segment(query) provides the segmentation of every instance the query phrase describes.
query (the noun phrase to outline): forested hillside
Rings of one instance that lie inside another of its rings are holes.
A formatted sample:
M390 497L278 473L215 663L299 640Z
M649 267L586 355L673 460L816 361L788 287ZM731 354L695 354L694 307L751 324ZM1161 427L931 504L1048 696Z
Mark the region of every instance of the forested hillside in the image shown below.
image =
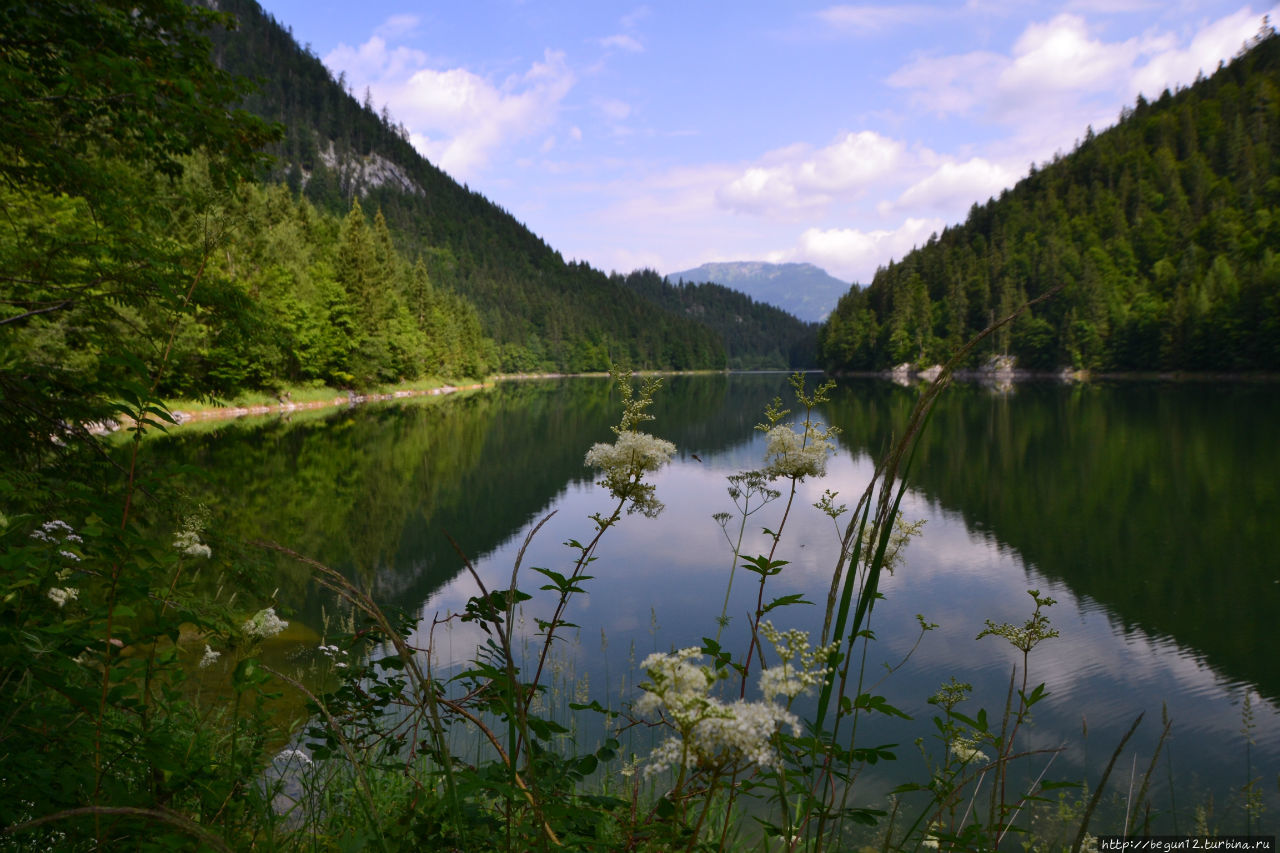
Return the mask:
M1237 371L1280 370L1280 50L1280 39L1266 26L1246 51L1209 78L1150 103L1141 97L1114 128L1096 136L1090 128L1073 152L1039 168L997 199L972 208L965 224L949 228L903 259L879 270L869 287L846 293L821 333L821 359L829 370L875 369L902 362L937 363L992 320L1061 283L1065 289L994 336L973 358L975 362L1000 352L1015 355L1019 367L1034 369Z
M220 0L218 7L235 15L241 24L236 32L215 34L215 60L228 71L254 79L258 90L243 102L248 110L285 126L285 138L273 149L278 159L267 176L300 192L322 210L343 214L357 198L368 211L381 210L397 246L415 263L419 257L433 285L460 293L476 305L484 333L497 341L495 366L507 371L606 369L611 361L652 368L723 368L726 358L717 335L697 321L662 311L586 264L569 263L507 212L461 185L421 157L408 142L408 134L390 115L346 91L314 54L297 45L288 31L251 0Z
M755 300L746 294L713 282L672 284L654 270L640 270L625 276L614 274L613 279L668 311L694 318L712 328L722 339L730 369L813 368L817 363L816 344L818 327L816 323L806 323L779 308Z

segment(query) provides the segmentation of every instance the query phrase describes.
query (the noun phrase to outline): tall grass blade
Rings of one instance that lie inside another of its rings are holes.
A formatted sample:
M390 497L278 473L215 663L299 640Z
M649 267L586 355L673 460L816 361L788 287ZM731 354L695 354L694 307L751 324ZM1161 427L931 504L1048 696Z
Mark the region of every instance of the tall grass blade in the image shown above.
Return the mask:
M1145 712L1141 712L1136 718L1118 744L1109 761L1090 800L1082 817L1080 827L1072 847L1072 853L1079 853L1084 840L1091 817L1099 801L1115 763L1128 741L1136 730L1144 716Z

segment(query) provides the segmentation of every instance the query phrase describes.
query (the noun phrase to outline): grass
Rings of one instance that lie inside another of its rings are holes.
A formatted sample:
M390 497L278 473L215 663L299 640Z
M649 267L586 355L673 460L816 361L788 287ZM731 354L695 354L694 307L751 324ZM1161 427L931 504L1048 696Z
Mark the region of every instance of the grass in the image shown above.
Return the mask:
M268 407L278 408L287 403L297 405L322 402L345 403L349 398L348 390L310 383L283 386L279 389L242 392L230 397L209 396L196 398L175 398L164 401L170 411L190 414L225 409ZM425 377L417 380L376 385L353 393L363 397L394 395L399 392L424 394L444 388L461 388L484 384L486 380L467 378L445 380L438 377Z

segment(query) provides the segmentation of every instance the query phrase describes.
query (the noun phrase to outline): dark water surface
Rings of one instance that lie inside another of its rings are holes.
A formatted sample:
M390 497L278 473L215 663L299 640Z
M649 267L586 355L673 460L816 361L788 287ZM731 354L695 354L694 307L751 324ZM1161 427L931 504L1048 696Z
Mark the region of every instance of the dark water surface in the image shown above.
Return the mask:
M1255 777L1266 807L1260 826L1274 833L1280 804L1280 657L1276 628L1280 605L1280 390L1273 386L1138 384L1067 385L1024 384L1007 394L963 383L945 392L923 436L903 503L905 517L927 521L875 610L867 671L878 692L915 717L915 722L878 721L859 732L865 743L897 743L900 760L860 781L859 804L874 805L892 785L927 774L913 741L930 735L928 697L952 675L975 688L963 710L999 715L1017 654L1000 638L975 639L987 621L1021 623L1031 614L1030 588L1058 599L1048 614L1061 634L1032 653L1031 679L1049 689L1022 746L1064 748L1048 777L1096 779L1120 737L1140 711L1147 717L1113 771L1110 789L1123 794L1150 762L1165 711L1173 724L1150 794L1167 831L1189 831L1195 807L1211 811L1209 824L1240 833L1247 827L1240 787ZM322 560L372 588L380 601L430 617L460 610L475 587L447 538L452 535L490 586L509 584L515 554L540 518L557 511L528 549L525 565L566 571L573 559L563 542L592 535L588 514L609 509L582 458L593 442L611 440L618 404L605 379L510 382L463 398L370 405L299 423L248 420L200 433L178 432L153 447L156 461L181 460L209 471L209 483L192 489L214 512L224 542L269 538ZM650 429L679 447L678 459L654 478L666 510L656 520L630 515L604 539L586 595L575 600L568 616L582 628L566 643L553 675L562 691L617 704L634 695L635 663L650 651L694 645L715 632L729 577L730 551L712 513L732 511L725 475L762 465L764 436L753 428L774 395L791 400L785 377L769 374L670 378L659 395ZM903 426L918 391L868 379L843 383L822 416L844 430L826 480L803 484L778 556L791 562L770 584L769 597L797 592L822 605L838 543L831 521L811 507L826 488L855 504L878 456ZM282 603L319 632L324 601L301 566L276 562ZM725 646L745 651L746 614L755 606L751 576L736 573ZM475 634L461 625L437 629L434 648L439 667L460 665L474 646ZM780 523L781 501L750 520L748 554L767 549L759 528ZM779 626L821 627L820 605L774 612ZM919 638L916 613L939 625L891 675ZM522 624L532 649L533 621L544 599L534 598ZM542 579L525 572L523 586L534 591Z

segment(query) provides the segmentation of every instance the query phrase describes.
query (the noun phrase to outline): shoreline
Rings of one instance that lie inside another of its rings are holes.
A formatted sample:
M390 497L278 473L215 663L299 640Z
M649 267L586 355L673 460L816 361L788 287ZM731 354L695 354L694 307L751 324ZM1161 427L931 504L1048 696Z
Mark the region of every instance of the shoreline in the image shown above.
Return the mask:
M385 392L356 393L350 391L319 399L296 402L289 400L251 405L171 408L177 426L192 423L291 413L427 396L441 396L463 391L483 390L503 381L520 381L610 376L603 372L569 373L496 374L481 382L462 385L443 385L427 389L408 388ZM1263 372L1239 373L1224 372L1138 371L1103 372L1075 371L1036 371L1017 369L1010 371L987 371L969 368L956 370L952 377L962 381L997 384L1047 381L1082 384L1108 381L1186 383L1218 382L1252 384L1280 383L1280 374ZM929 382L932 378L930 369L904 371L884 370L849 371L827 374L834 378L879 379L894 382ZM709 370L669 371L655 370L635 371L635 375L704 375L746 373L794 373L795 369L770 370ZM109 425L91 425L90 432L107 433L128 427L127 422ZM804 373L824 372L819 367L797 371Z
M241 406L213 407L197 409L183 409L175 408L170 410L178 426L197 422L238 419L244 417L287 414L295 412L427 396L441 396L463 391L481 390L494 385L492 381L463 385L444 385L428 389L404 389L383 393L369 393L359 394L352 392L328 398L297 402L287 400L276 403Z

